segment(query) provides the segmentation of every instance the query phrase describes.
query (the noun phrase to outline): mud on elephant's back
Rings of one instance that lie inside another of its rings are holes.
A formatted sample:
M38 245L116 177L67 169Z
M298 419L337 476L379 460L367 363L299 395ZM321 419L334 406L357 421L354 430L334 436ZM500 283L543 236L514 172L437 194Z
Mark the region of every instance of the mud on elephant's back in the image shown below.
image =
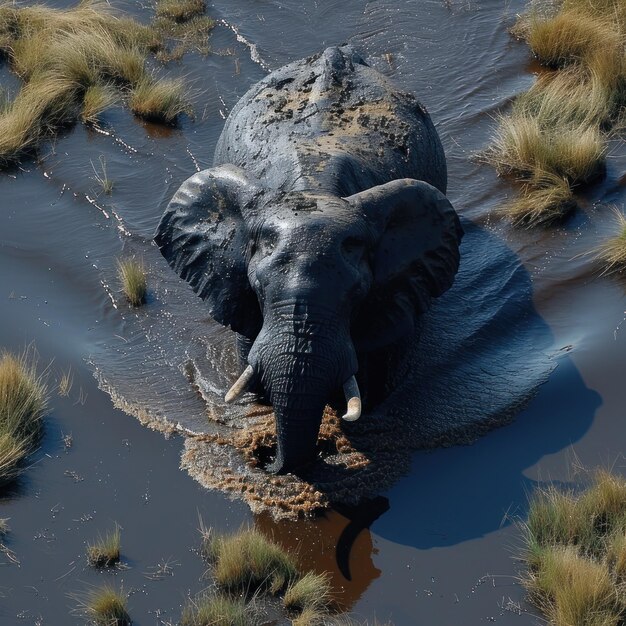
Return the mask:
M352 504L381 492L408 471L412 453L419 449L470 443L490 429L508 422L529 400L555 367L553 337L533 307L531 279L518 258L495 236L474 225L465 223L466 236L463 243L461 268L454 287L436 303L425 319L421 336L410 348L408 376L387 400L352 424L344 423L327 407L320 435L321 460L303 477L269 475L261 468L274 444L274 419L270 409L252 406L246 419L232 421L232 428L217 434L187 437L182 466L206 487L224 490L244 499L254 511L269 510L276 518L292 518L313 513L334 503Z

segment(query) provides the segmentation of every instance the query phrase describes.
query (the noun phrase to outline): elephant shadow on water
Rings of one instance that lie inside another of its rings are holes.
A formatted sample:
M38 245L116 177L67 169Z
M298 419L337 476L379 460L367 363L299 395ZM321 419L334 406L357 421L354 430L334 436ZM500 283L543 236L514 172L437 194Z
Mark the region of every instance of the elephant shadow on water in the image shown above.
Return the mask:
M323 458L305 475L268 476L261 466L273 443L271 412L243 402L238 408L251 416L233 420L235 436L188 438L182 464L205 485L227 490L246 500L255 512L269 511L274 518L290 518L339 503L345 517L360 516L358 503L390 490L391 509L379 507L380 520L364 516L363 528L375 522L375 532L396 541L421 547L452 544L498 529L510 504L523 502L525 482L521 473L544 455L563 449L582 436L590 425L600 397L586 387L565 352L555 345L552 333L533 307L531 278L518 257L493 233L466 221L459 273L453 287L436 302L424 319L421 335L410 350L409 365L402 382L384 402L366 412L358 422L339 425L338 417L327 410L320 437ZM523 410L560 361L559 375L541 390L541 402L533 403L518 422L494 433L471 446L467 446L489 430L509 423ZM445 448L415 455L416 449ZM409 472L410 477L392 485Z

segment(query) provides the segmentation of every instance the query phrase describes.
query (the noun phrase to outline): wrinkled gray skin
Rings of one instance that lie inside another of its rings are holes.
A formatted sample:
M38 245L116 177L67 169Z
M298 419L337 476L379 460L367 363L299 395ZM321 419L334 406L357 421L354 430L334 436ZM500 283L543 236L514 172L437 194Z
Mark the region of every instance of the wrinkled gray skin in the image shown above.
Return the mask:
M268 75L244 95L229 116L217 146L213 168L194 175L181 186L166 209L155 238L165 258L207 303L213 318L237 332L242 368L249 364L254 369L253 387L274 404L278 446L271 472L299 471L315 458L317 438L324 406L339 394L345 382L356 374L363 391L390 377L385 365L411 337L431 300L450 288L458 268L461 225L445 195L447 178L444 152L429 115L413 96L399 91L348 47L333 47L314 57L292 63Z

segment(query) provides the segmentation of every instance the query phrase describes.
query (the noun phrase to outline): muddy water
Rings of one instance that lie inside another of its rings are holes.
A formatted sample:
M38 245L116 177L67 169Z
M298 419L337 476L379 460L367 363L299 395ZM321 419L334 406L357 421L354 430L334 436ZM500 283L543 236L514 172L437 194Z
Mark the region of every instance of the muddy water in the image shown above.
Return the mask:
M523 3L409 0L296 2L214 1L208 12L224 21L212 35L213 56L190 55L167 71L188 77L197 93L196 118L171 131L140 123L119 108L107 115L106 135L78 127L49 146L41 164L28 163L0 178L0 345L17 350L34 340L53 384L63 371L73 370L74 384L69 398L53 397L43 445L26 477L0 505L0 517L11 517L9 543L20 564L3 561L0 570L0 624L65 624L77 622L73 595L112 577L129 591L133 620L142 625L175 622L185 596L209 585L196 550L198 517L221 530L251 522L289 546L297 546L306 565L331 572L343 605L362 618L392 619L395 624L534 624L516 580L518 533L510 519L524 512L526 491L545 479L570 480L569 464L575 456L585 465L610 464L622 472L624 370L624 284L613 278L598 278L590 256L581 256L611 231L610 205L623 205L626 150L612 146L606 182L590 191L582 210L563 228L520 233L489 216L513 191L489 169L468 158L488 141L493 115L533 81L527 50L509 37L506 28ZM251 84L279 65L345 40L356 45L375 66L422 99L437 124L448 156L451 199L468 224L460 280L430 316L424 354L431 394L419 393L418 381L405 390L404 400L419 404L427 429L465 423L479 432L510 419L512 411L539 390L512 423L486 434L471 445L414 453L408 473L365 509L342 508L315 522L274 522L268 514L252 515L246 505L202 488L180 469L181 437L164 438L113 406L111 400L153 423L201 432L207 428L207 404L191 389L186 373L192 364L201 369L211 415L222 416L219 398L234 373L230 335L209 320L201 304L168 270L149 241L165 202L184 178L209 164L226 113ZM149 267L151 291L148 307L132 312L122 301L115 278L115 257L124 254L142 255ZM124 569L111 576L85 567L84 543L118 522L122 527ZM103 154L115 186L112 196L99 195L92 168ZM151 9L130 2L126 8L147 21ZM62 441L71 433L71 448Z

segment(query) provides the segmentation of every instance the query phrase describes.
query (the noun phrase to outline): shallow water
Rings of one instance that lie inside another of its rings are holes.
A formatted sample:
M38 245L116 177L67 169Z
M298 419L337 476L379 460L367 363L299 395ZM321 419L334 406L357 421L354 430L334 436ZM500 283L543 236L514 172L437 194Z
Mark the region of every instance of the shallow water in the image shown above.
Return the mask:
M519 535L511 520L524 512L527 491L543 479L569 480L572 458L586 465L612 464L622 472L624 339L624 282L598 275L590 256L581 256L611 231L611 204L623 205L626 150L612 146L606 181L589 191L586 206L562 228L524 232L490 216L514 189L469 157L487 143L494 115L533 81L528 51L508 36L507 27L524 3L407 0L296 2L214 1L208 12L223 21L211 37L212 56L190 55L167 71L187 76L197 90L196 119L173 131L142 124L120 108L107 115L107 135L78 127L57 140L41 164L25 163L20 170L0 176L0 345L17 350L34 341L53 381L71 367L75 378L70 398L54 397L42 448L16 491L0 503L0 517L11 517L8 544L21 563L0 566L0 622L8 624L58 624L79 621L69 613L77 602L67 596L113 576L93 571L85 565L84 543L120 523L126 569L112 575L128 589L135 624L160 624L177 618L184 597L208 585L197 549L198 514L218 530L253 523L288 546L299 546L306 566L331 572L343 605L362 618L392 619L395 624L535 624L516 581ZM512 423L482 436L472 445L418 452L406 457L406 472L366 510L341 508L314 522L277 522L220 493L205 490L178 467L183 442L149 430L111 404L110 396L145 419L164 420L195 433L208 429L207 405L190 385L184 364L195 363L201 368L211 417L224 417L220 396L235 373L231 335L209 319L200 301L171 273L150 241L166 201L186 176L209 165L226 114L248 87L274 67L347 40L376 67L423 100L438 127L448 155L450 198L468 225L459 280L431 313L416 358L430 376L408 381L390 401L409 418L417 412L421 441L477 434L512 417L517 407L539 390ZM115 277L115 258L121 254L141 254L149 267L151 292L147 307L132 312L122 301ZM92 168L103 154L115 186L112 196L99 195ZM174 576L153 580L158 563L169 562ZM151 9L127 2L125 8L148 20ZM65 450L62 437L71 432L73 446Z

